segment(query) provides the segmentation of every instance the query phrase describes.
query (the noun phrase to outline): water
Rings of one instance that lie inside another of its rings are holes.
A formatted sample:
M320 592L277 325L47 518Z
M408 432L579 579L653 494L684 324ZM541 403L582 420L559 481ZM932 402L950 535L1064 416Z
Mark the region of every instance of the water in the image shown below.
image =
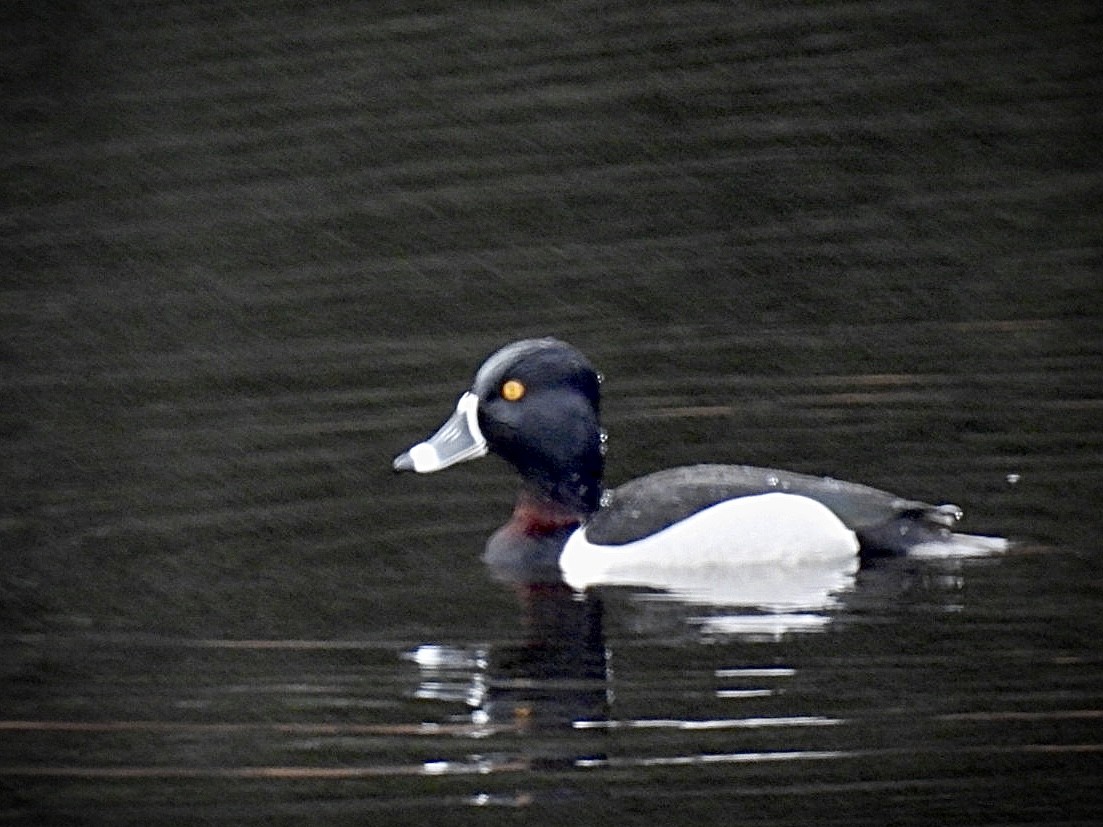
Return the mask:
M142 11L99 4L21 18L5 58L4 228L0 307L4 503L0 507L0 815L9 824L538 823L1094 824L1102 801L1103 673L1098 491L1103 490L1103 334L1099 282L1098 79L1088 56L1100 33L1086 6L993 16L892 4L756 5L738 18L697 4L577 5L417 14L321 3L304 10L277 1L229 18L189 3ZM483 542L511 509L514 479L492 458L429 476L393 475L389 460L442 422L482 358L508 339L552 333L582 348L603 373L610 483L678 464L727 460L831 475L965 508L964 530L1017 540L1002 557L880 561L781 611L634 589L604 589L581 598L562 588L511 585L480 561Z
M902 490L926 494L941 487L971 512L970 529L1008 532L1022 543L997 558L890 560L861 571L820 604L774 614L756 607L691 604L645 590L607 589L583 601L567 589L510 587L479 561L482 539L508 511L512 480L490 459L429 477L391 476L382 453L375 468L361 467L341 495L296 496L259 512L188 505L85 530L77 572L53 572L52 593L21 596L26 607L3 641L6 680L2 771L10 818L90 819L95 823L237 823L452 820L472 810L528 813L530 819L649 817L662 810L678 820L719 820L736 811L762 823L923 823L937 817L962 823L1088 823L1097 808L1101 741L1100 564L1085 503L1052 490L1063 476L1098 471L1084 456L1054 452L1051 434L993 427L1001 440L1018 442L1014 455L950 444L928 448L929 470L904 468ZM773 382L776 413L770 433L732 428L769 444L824 427L836 443L860 432L894 466L893 440L906 423L940 420L936 400L891 390L867 419L840 377L829 391L810 394L806 381ZM619 475L634 444L688 462L703 446L693 434L704 426L752 417L763 396L740 393L721 413L676 415L676 389L659 406L608 376L611 473ZM289 416L276 405L264 405L249 428L272 442L254 457L279 465L309 466L330 444L332 432ZM400 447L450 407L448 394L389 426L377 444ZM1007 424L1028 402L1009 395L991 409L992 422ZM1098 439L1065 423L1061 439ZM288 456L278 445L289 438L309 443ZM327 465L333 475L350 474L351 458ZM256 482L256 461L234 471ZM294 488L295 470L285 469L282 485Z

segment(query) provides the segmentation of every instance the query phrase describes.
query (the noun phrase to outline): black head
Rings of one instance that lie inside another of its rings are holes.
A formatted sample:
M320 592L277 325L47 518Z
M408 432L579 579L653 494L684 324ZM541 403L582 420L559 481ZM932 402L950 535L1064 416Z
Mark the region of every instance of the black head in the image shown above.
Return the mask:
M471 391L463 395L452 418L430 439L397 458L394 466L400 470L432 471L490 452L498 455L515 467L533 493L585 515L598 509L603 468L603 438L599 422L599 376L587 359L576 349L560 341L548 338L518 341L492 354L477 372Z

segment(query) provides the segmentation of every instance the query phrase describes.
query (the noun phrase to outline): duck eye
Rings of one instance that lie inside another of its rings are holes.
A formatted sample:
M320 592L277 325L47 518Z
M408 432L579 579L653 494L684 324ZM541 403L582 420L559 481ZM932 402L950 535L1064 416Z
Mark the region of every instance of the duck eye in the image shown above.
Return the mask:
M514 402L520 400L524 395L526 391L524 384L519 381L511 378L502 384L500 392L502 398L509 402Z

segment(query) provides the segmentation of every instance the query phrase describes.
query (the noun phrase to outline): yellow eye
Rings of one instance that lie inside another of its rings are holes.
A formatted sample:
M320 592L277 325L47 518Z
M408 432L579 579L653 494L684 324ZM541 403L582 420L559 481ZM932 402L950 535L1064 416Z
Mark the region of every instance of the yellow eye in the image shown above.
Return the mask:
M526 388L519 380L511 379L503 383L500 392L503 399L510 402L514 402L519 400L525 395Z

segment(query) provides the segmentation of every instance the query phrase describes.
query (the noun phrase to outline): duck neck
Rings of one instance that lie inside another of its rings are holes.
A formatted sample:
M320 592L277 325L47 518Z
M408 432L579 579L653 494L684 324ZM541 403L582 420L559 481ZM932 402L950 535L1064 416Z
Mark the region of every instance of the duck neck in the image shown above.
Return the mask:
M583 519L599 509L602 490L599 473L582 471L577 468L570 470L555 469L551 471L529 467L523 474L524 481L519 499L531 503L542 503L541 507L550 512L573 514L578 519Z
M510 523L529 535L549 535L566 528L577 526L589 515L590 511L571 506L552 498L538 488L526 484L518 493Z

